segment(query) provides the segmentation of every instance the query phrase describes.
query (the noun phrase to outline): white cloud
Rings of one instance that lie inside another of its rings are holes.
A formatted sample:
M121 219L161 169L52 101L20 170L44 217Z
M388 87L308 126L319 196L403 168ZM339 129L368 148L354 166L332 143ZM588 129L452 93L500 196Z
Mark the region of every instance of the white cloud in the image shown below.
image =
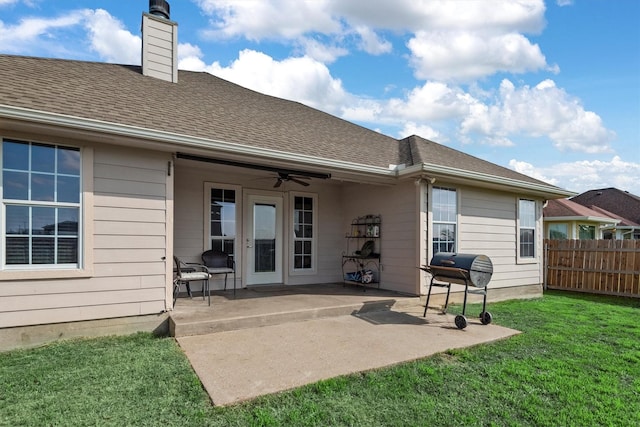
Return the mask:
M130 33L124 26L122 22L112 16L106 11L102 9L95 10L86 10L84 16L84 26L87 31L92 49L100 55L100 57L108 62L130 64L140 64L141 38Z
M517 89L510 80L503 80L492 104L486 105L474 105L469 114L461 123L461 133L469 137L474 134L486 137L494 137L505 138L510 136L547 137L552 140L556 148L562 151L579 151L589 153L604 153L612 151L610 144L616 135L604 126L600 117L592 111L586 111L578 99L567 94L563 89L557 88L553 81L547 79L534 87L525 85Z
M540 32L545 25L544 16L545 8L543 0L488 0L480 2L473 0L398 0L391 2L384 0L320 0L310 1L288 0L198 0L199 7L211 18L211 28L203 33L207 36L217 38L243 37L255 41L267 39L299 44L301 39L316 35L332 36L340 40L344 49L358 49L373 55L389 53L393 48L391 43L378 35L379 31L391 31L413 35L407 45L411 52L411 62L418 78L460 81L470 81L502 71L518 73L555 68L549 66L538 45L531 43L523 34ZM308 51L309 55L319 60L324 57ZM327 63L335 60L336 55L328 55ZM355 38L345 36L357 34Z
M448 81L457 81L470 82L499 72L522 73L543 69L547 67L545 58L538 45L533 44L521 34L511 33L501 34L475 33L462 31L419 31L407 44L412 53L411 63L415 68L415 75L421 79L432 79Z
M324 34L334 34L341 31L341 23L333 18L327 6L328 0L301 1L295 0L275 0L271 1L255 0L198 0L197 2L204 12L212 17L212 29L205 33L213 37L244 37L250 40L260 40L266 38L281 38L290 39L299 37L310 32L318 32Z
M614 187L640 196L640 163L624 161L618 156L613 156L610 161L594 160L587 160L565 163L560 163L545 167L537 167L524 161L510 160L509 165L514 170L572 191L580 193L592 189L608 187Z
M358 26L355 30L359 35L361 40L360 43L360 49L372 55L378 55L391 52L392 50L392 45L389 41L382 39L372 30L366 26Z
M302 37L299 42L302 47L305 55L313 59L326 64L335 62L338 58L348 54L347 50L338 46L325 44L313 38L307 37Z
M135 36L125 29L122 22L111 16L107 11L100 9L95 10L85 9L72 11L54 18L27 18L22 20L16 25L5 26L0 20L0 50L4 52L24 54L36 54L44 50L49 54L56 52L66 52L74 47L64 45L79 27L84 27L87 32L88 42L92 50L96 52L100 58L109 62L117 62L129 64L139 64L141 40L139 36Z
M306 56L285 59L278 61L263 53L248 49L239 52L238 58L227 67L222 66L217 62L207 65L196 57L184 58L180 64L181 68L188 63L193 66L189 69L196 71L205 71L248 88L270 95L297 101L333 114L340 115L342 106L351 104L348 100L351 96L343 89L341 80L332 77L329 70L325 65Z
M458 119L467 115L471 107L479 102L460 88L450 86L444 83L430 81L421 86L413 88L404 99L393 98L386 101L386 114L394 118L399 121L407 120L418 121L438 121L450 119Z
M448 142L448 138L436 130L431 127L427 125L422 124L420 125L413 122L405 122L405 123L402 129L398 134L398 138L404 138L413 135L417 135L430 140L435 141L442 144Z
M23 53L28 51L40 42L46 43L55 38L58 31L79 25L83 18L83 11L73 11L69 13L55 18L27 18L23 19L16 25L6 25L0 20L0 50L9 53Z

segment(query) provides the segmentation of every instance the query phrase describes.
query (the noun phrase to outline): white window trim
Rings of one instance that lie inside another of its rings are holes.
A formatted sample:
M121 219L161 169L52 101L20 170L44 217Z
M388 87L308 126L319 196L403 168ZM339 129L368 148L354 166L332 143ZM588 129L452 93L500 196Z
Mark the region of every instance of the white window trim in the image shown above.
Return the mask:
M93 147L80 145L75 142L70 144L68 141L55 138L48 140L42 140L22 137L18 135L0 135L0 140L9 139L41 144L65 146L72 146L80 149L80 159L81 163L80 180L81 184L78 245L78 266L60 265L32 266L5 266L3 261L0 265L0 281L47 279L83 278L88 278L94 276L93 249L93 236L94 232L93 219L94 151ZM0 221L0 259L4 260L5 242L5 207L0 184L0 202L2 206ZM2 150L0 150L0 159L1 161Z
M434 255L433 251L434 237L434 223L453 224L452 222L435 221L433 211L434 204L433 199L433 189L442 189L456 192L456 217L455 228L454 251L459 252L460 234L460 227L461 215L460 211L461 203L461 190L455 187L440 185L435 186L429 186L427 189L428 211L428 217L427 250L428 258L425 263L428 264Z
M318 260L318 224L319 220L318 197L316 193L298 192L290 192L289 197L289 223L288 227L290 231L289 246L289 272L290 276L305 276L317 274L318 268L317 264ZM313 199L313 218L312 231L313 235L312 244L312 268L308 269L295 269L295 235L294 231L295 217L294 213L295 205L295 197L305 197Z
M540 223L539 219L541 215L539 213L539 204L536 200L524 198L517 198L516 203L516 264L535 264L539 263L540 251L539 239L540 227ZM521 233L520 218L520 201L529 201L534 203L535 220L534 237L534 257L521 257L520 250L520 237Z
M234 260L236 264L236 270L239 271L239 266L241 265L242 251L240 246L242 229L241 225L242 213L242 187L238 185L225 184L210 182L204 182L204 186L203 205L204 209L203 216L204 223L203 252L210 249L211 217L211 198L210 194L212 189L234 190L236 203L235 220L236 226L234 244Z

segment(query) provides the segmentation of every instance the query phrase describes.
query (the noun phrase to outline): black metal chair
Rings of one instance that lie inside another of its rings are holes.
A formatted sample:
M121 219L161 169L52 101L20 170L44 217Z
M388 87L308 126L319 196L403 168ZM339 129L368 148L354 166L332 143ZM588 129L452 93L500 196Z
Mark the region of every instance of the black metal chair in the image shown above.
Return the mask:
M222 251L216 250L208 250L203 252L201 257L204 264L207 268L209 275L220 274L224 274L224 289L226 292L227 282L228 273L233 273L233 292L234 298L236 293L236 273L235 262L232 256Z
M209 282L210 275L206 266L200 264L190 263L185 263L175 256L174 257L174 263L175 267L174 271L173 288L173 306L175 306L176 301L180 288L180 284L185 284L189 297L192 297L192 294L190 284L191 281L202 281L203 285L202 289L203 299L205 298L205 293L208 294L208 304L211 305Z

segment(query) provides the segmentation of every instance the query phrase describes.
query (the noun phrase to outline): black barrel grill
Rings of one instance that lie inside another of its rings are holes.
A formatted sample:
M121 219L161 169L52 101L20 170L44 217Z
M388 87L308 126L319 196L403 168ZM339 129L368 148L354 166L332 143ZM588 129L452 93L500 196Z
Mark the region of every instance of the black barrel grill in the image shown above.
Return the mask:
M485 255L439 252L434 255L429 265L420 267L420 269L431 274L431 278L423 317L426 317L432 286L447 287L447 294L443 312L446 312L452 283L464 285L465 291L462 315L455 316L455 324L459 329L463 329L467 326L466 307L468 293L479 294L483 295L483 307L480 316L481 323L486 325L492 322L492 315L486 311L487 287L493 273L493 266L491 260ZM470 285L478 289L468 289Z

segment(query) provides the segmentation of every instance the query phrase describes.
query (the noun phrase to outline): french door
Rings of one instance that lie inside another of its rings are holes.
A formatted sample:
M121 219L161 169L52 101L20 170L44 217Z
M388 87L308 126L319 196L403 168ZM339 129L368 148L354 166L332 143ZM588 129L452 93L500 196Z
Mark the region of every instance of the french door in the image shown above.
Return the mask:
M245 240L244 244L246 252L246 285L283 283L283 199L281 194L275 193L273 194L247 194L245 206Z

